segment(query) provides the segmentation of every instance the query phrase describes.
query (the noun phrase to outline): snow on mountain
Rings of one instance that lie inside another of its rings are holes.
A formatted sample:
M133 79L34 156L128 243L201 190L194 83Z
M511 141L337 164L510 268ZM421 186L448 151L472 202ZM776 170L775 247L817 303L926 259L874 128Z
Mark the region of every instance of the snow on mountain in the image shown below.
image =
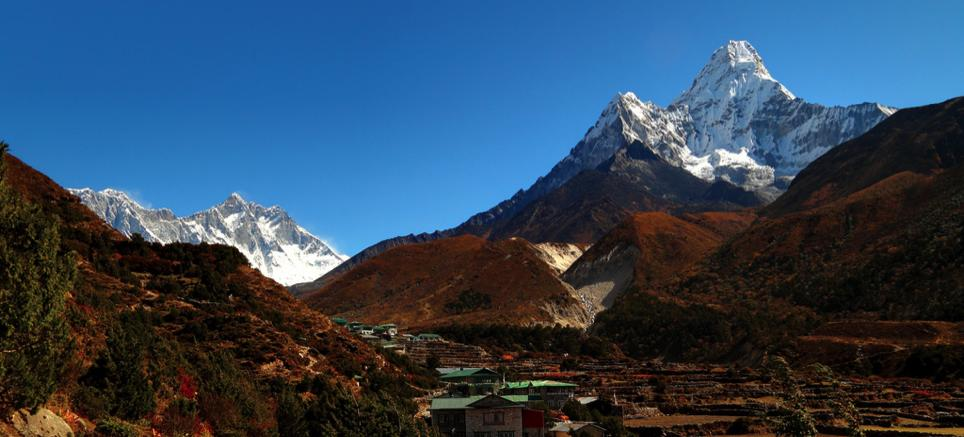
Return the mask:
M832 147L863 133L893 113L896 109L873 103L866 103L842 107L827 107L806 102L796 96L770 75L757 51L747 41L731 41L716 51L694 80L690 88L673 101L668 110L685 113L689 119L686 145L695 156L701 159L722 151L743 155L740 166L750 169L749 157L758 165L772 168L776 176L792 176ZM708 167L718 177L726 174L715 170L719 167L733 167L729 164L716 162L710 157L709 166L698 166L693 174L708 178ZM756 175L744 181L744 185L755 186L769 178Z
M665 108L641 100L632 92L619 93L610 101L596 122L568 155L529 188L488 210L472 217L460 227L470 231L486 229L490 224L510 217L527 205L557 188L582 171L595 168L607 160L618 150L636 141L643 143L664 160L708 181L722 179L771 199L777 197L800 170L832 147L862 134L897 110L874 102L830 107L807 102L797 97L771 76L758 52L746 41L730 41L714 52L687 90Z
M348 258L337 253L324 242L301 227L279 206L265 207L245 200L235 192L223 202L209 209L184 217L177 217L170 209L152 209L143 207L122 191L107 189L100 191L85 188L68 190L80 198L82 202L116 229L127 235L139 233L148 241L166 243L177 242L198 243L202 242L223 244L235 247L245 255L251 264L267 276L285 285L309 281L321 276Z

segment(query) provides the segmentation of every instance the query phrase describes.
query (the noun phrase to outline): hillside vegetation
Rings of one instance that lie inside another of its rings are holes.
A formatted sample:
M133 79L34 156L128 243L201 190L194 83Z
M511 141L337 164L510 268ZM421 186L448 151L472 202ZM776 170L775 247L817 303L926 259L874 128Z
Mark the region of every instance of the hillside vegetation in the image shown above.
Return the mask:
M137 435L155 430L167 436L208 432L218 435L418 435L428 433L423 423L415 419L411 398L420 392L408 380L412 377L289 295L284 288L252 269L236 249L219 245L151 244L136 236L129 240L112 230L55 183L11 156L4 156L6 167L0 194L3 221L0 225L0 255L21 259L18 264L3 264L3 310L34 321L15 328L44 343L36 350L27 351L27 361L1 356L0 364L5 410L43 404L69 418L76 431L97 427L98 433L109 435ZM6 326L0 326L0 341L5 347L10 340ZM38 288L26 280L49 284ZM26 252L39 254L33 258L21 256Z

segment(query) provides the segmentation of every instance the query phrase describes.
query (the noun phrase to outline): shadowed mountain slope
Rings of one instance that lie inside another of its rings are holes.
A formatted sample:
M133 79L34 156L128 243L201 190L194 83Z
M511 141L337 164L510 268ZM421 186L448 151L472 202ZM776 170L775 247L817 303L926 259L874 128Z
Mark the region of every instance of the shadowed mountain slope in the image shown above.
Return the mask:
M765 350L790 346L796 337L829 320L856 318L868 320L932 320L959 321L964 319L964 171L961 158L964 154L964 97L938 104L902 110L863 136L838 146L802 171L785 195L763 211L763 217L721 246L688 275L656 290L638 289L622 296L612 309L600 315L595 330L622 342L626 351L639 355L670 355L680 357L720 359L753 359ZM653 329L675 339L673 344L644 330Z

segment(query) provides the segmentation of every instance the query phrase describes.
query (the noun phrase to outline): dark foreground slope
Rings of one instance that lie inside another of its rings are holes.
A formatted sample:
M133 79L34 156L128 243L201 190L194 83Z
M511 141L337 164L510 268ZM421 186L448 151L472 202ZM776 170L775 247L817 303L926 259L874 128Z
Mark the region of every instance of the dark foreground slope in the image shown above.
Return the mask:
M638 355L666 355L675 357L752 360L766 350L792 346L797 335L806 333L828 321L845 319L880 320L937 320L954 322L964 320L964 164L964 97L938 104L902 110L861 137L840 145L802 171L785 195L763 211L764 217L716 250L692 274L658 290L640 290L624 295L611 310L600 315L595 330L622 343L626 351Z
M167 436L208 432L218 435L376 435L388 433L418 434L422 426L413 418L414 408L407 400L416 392L406 381L411 377L292 297L283 287L254 271L238 251L227 246L174 244L165 246L127 239L108 227L60 186L15 158L7 156L4 183L58 222L64 251L76 260L77 278L67 292L65 314L73 347L65 351L62 372L47 406L68 418L77 433L95 426L104 432L126 428L133 432L150 434L151 428ZM25 382L35 375L23 374Z

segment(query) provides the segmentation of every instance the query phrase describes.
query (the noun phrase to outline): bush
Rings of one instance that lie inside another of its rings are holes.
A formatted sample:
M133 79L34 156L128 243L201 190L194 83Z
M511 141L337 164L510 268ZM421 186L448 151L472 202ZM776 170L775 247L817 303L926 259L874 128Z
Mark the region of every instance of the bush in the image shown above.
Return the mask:
M461 291L454 301L447 303L444 308L448 312L456 314L460 314L479 310L491 308L491 296L470 289Z
M196 402L192 400L179 397L169 404L163 413L160 422L156 427L164 436L192 436L199 427L200 423L198 416L198 407Z
M144 370L146 350L154 341L154 332L147 315L143 310L121 314L118 322L108 330L107 346L96 359L94 364L80 380L79 394L82 400L80 404L85 411L93 417L108 414L130 420L140 419L153 410L155 405L154 390Z
M138 433L135 428L131 425L118 419L108 417L99 422L95 430L97 434L107 437L138 437Z
M337 384L318 377L301 383L313 394L311 401L302 401L295 396L287 395L286 405L296 411L301 407L305 412L303 425L295 427L292 434L283 433L280 435L305 435L302 431L307 427L307 435L368 436L383 435L406 436L420 436L429 434L423 423L414 418L415 409L413 405L405 405L389 395L368 391L362 398L356 398L347 390ZM283 413L279 407L277 420L292 420L291 414Z
M271 428L274 417L268 408L271 403L264 395L260 387L252 376L238 367L236 358L229 351L219 351L200 357L196 360L199 367L197 397L201 417L209 421L216 435L233 434L249 435L258 433L264 428Z

